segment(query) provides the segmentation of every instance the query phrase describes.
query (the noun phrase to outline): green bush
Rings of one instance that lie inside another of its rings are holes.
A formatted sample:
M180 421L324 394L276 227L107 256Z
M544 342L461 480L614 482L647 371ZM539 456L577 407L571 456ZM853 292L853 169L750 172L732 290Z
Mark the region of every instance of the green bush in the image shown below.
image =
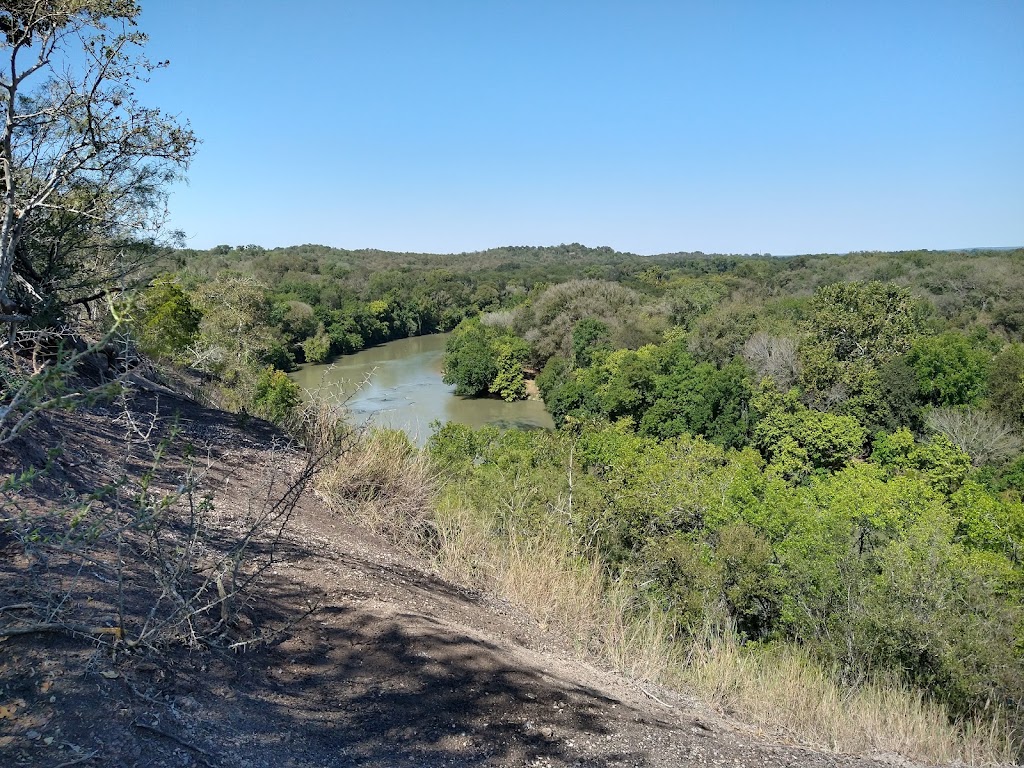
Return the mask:
M198 336L202 313L193 303L189 295L172 279L164 277L155 281L139 298L132 327L137 337L139 348L145 353L154 357L177 357L194 342Z
M268 366L259 372L255 383L252 400L253 410L256 415L276 423L283 423L301 401L301 388L282 371Z

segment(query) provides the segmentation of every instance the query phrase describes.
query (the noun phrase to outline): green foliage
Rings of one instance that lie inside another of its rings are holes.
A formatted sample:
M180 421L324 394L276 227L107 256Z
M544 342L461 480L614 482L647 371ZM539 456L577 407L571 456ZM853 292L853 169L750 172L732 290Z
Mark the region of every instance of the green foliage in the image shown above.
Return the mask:
M743 635L755 639L766 638L777 625L780 614L781 601L786 585L771 545L763 535L742 520L725 525L718 530L715 551L716 560L720 563L722 583L720 589L729 613L737 628Z
M498 372L497 366L486 328L477 320L462 322L447 341L444 359L444 382L456 385L456 394L464 396L477 396L487 393Z
M564 426L573 422L597 420L603 411L603 407L592 384L590 376L577 376L566 380L544 396L546 407L557 426Z
M865 359L876 364L883 363L906 351L921 326L920 309L908 290L889 284L877 282L859 283L851 282L828 285L819 290L811 301L807 326L817 343L829 344L837 360L846 361Z
M445 383L456 385L456 394L464 396L478 396L488 393L495 394L508 401L523 399L526 395L526 387L524 369L529 353L529 344L508 332L483 325L478 318L461 322L447 341L443 365Z
M940 514L920 518L901 539L891 542L874 559L878 577L866 594L862 614L859 618L861 636L872 638L870 647L865 641L863 653L870 651L870 661L885 668L902 670L909 681L935 693L956 711L965 712L988 701L1019 697L1023 682L1019 630L1024 616L1018 598L1007 596L1007 589L1020 575L1006 559L970 549L953 540L949 517Z
M919 396L919 385L916 373L903 355L881 366L878 373L876 393L878 398L871 413L866 414L865 425L874 431L893 432L904 426L919 432L923 427L922 406Z
M473 460L478 454L478 446L482 442L478 437L478 433L469 426L452 422L431 424L433 431L428 441L427 447L434 462L453 475L460 476L471 469Z
M308 338L301 343L301 347L305 361L309 363L315 364L324 362L329 356L331 348L331 338L321 324L318 329L315 335Z
M745 444L749 427L747 418L749 394L748 371L742 362L734 361L720 368L708 363L697 363L686 350L684 338L674 336L660 345L647 345L635 351L625 349L598 353L591 366L569 373L561 362L542 374L544 400L558 425L568 416L580 419L630 420L644 434L664 438L688 434L700 434L723 446L736 447Z
M587 386L597 392L601 407L601 415L611 420L629 418L636 424L653 401L655 380L660 369L657 347L646 346L636 351L625 349L617 350L603 357L597 365L581 374L580 379Z
M1014 500L1000 499L979 483L972 480L964 483L949 499L957 540L973 549L985 550L1004 555L1019 563L1024 552L1024 508L1019 499Z
M490 393L499 395L503 399L509 402L526 398L526 386L524 369L529 353L529 345L523 340L511 335L503 335L491 340L491 349L495 356L496 373L488 388Z
M740 354L746 341L758 330L763 330L760 307L747 300L739 299L721 304L690 322L694 327L690 336L689 349L699 359L716 364L723 364Z
M802 369L801 380L807 397L818 405L829 406L864 395L877 381L877 369L907 351L923 327L922 308L907 289L879 282L854 283L830 284L818 290L812 299L804 326L806 335L800 350Z
M566 359L556 355L548 359L541 372L536 379L536 383L543 399L547 401L552 397L555 391L567 383L569 368L569 363Z
M147 354L156 357L175 357L184 352L197 339L202 314L194 305L188 294L171 278L163 277L153 281L152 285L140 294L132 327L137 337L140 349Z
M577 367L587 367L592 363L594 352L599 349L607 349L609 341L609 328L605 323L597 319L588 317L581 320L574 327L572 337L573 364Z
M704 436L720 446L738 448L746 444L749 430L748 415L750 395L749 370L738 359L720 368L706 363L698 364L685 353L679 353L666 368L668 372L656 377L653 404L643 415L640 425L643 433L666 438L688 433Z
M289 368L292 363L285 350L285 342L279 330L272 322L272 305L263 286L251 278L225 273L216 283L199 286L194 294L202 315L199 343L201 351L198 363L200 367L218 375L242 368L253 368L265 363L282 363L279 367Z
M752 442L762 453L784 476L800 478L815 470L824 469L837 470L861 453L866 437L865 429L852 417L819 412L809 409L800 402L795 389L783 395L772 386L763 386L751 403L760 416L753 429Z
M256 378L252 400L252 404L255 415L277 423L284 423L292 411L301 401L301 388L283 372L272 367L265 367Z
M944 435L935 435L925 442L917 442L908 428L902 428L892 434L883 436L875 442L871 460L894 473L913 471L920 472L935 489L948 494L959 488L971 470L971 457L955 446Z
M531 341L535 362L542 364L555 354L576 361L575 348L578 340L583 357L592 356L596 348L636 348L656 341L667 327L663 307L645 305L644 297L633 289L606 280L572 280L547 287L518 312L514 328L522 336Z
M998 485L995 487L999 490L1011 490L1016 492L1018 501L1024 494L1024 455L1022 455L1014 461L1008 464L1001 474Z
M975 345L962 334L950 332L935 336L923 337L916 340L906 356L907 362L915 372L919 391L922 399L925 403L936 406L953 406L978 404L987 389L988 372L991 356L988 351Z
M1024 344L1010 344L995 355L991 362L989 374L989 393L992 406L1002 417L1018 425L1024 425Z

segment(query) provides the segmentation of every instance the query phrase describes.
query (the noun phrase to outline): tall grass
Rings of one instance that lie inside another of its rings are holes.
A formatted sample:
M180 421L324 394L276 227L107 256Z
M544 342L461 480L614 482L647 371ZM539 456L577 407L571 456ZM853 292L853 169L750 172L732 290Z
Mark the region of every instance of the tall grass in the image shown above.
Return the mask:
M363 524L397 543L419 546L432 538L432 500L434 477L425 454L415 448L404 433L392 430L376 430L360 436L354 447L339 458L335 464L320 475L317 486L320 493L335 510L359 519Z
M565 534L529 535L496 524L499 515L462 505L456 492L440 500L432 495L437 483L424 456L393 433L376 433L325 477L322 487L329 497L356 510L371 527L405 543L427 544L439 570L450 579L500 595L520 605L544 628L550 627L568 636L580 654L596 655L629 676L692 691L719 710L802 743L837 752L893 754L930 764L1010 765L1022 746L1009 735L1003 718L953 723L944 707L894 680L873 680L855 686L841 684L838 677L795 646L786 644L765 648L745 648L732 633L709 629L684 641L674 637L668 621L655 607L641 603L625 584L609 583L598 560L581 556Z
M459 506L449 507L439 506L436 517L438 541L436 556L437 565L447 577L498 594L520 605L536 620L542 629L553 628L568 637L581 654L597 654L631 676L656 681L664 680L680 650L670 640L667 622L652 608L639 613L627 589L619 585L608 586L601 564L595 560L574 554L569 540L555 536L541 538L511 533L498 536L486 516Z
M952 724L946 708L896 680L871 680L855 686L838 684L836 677L795 646L787 644L766 648L744 649L733 634L706 632L689 648L689 663L680 672L680 681L690 684L703 698L723 710L735 712L749 723L782 731L799 740L839 752L860 753L890 753L925 762L944 764L960 761L972 765L1012 764L1016 750L1000 719Z

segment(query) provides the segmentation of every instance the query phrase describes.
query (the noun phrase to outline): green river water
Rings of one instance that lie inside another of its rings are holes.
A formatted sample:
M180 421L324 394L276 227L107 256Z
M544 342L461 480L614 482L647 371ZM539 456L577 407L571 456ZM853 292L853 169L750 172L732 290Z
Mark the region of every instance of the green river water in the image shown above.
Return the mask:
M554 425L542 402L535 400L507 403L499 399L458 397L454 393L454 386L443 384L441 368L447 334L437 334L399 340L339 358L333 365L306 365L290 376L306 390L315 390L323 386L325 391L341 389L347 399L351 422L404 430L417 444L422 445L431 433L430 424L435 420L456 422L475 427L491 424L501 427L544 428L551 429Z

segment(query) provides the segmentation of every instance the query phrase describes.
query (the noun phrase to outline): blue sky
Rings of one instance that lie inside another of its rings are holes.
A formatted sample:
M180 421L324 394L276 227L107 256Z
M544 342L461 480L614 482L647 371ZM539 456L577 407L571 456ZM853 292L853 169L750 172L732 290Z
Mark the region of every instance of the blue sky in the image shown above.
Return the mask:
M142 28L150 35L149 55L172 63L146 86L146 101L189 119L203 143L185 184L174 187L171 219L197 248L255 243L269 247L310 242L349 248L458 252L503 245L579 242L641 253L680 251L797 253L860 250L1024 245L1024 1L732 2L409 0L143 0Z

